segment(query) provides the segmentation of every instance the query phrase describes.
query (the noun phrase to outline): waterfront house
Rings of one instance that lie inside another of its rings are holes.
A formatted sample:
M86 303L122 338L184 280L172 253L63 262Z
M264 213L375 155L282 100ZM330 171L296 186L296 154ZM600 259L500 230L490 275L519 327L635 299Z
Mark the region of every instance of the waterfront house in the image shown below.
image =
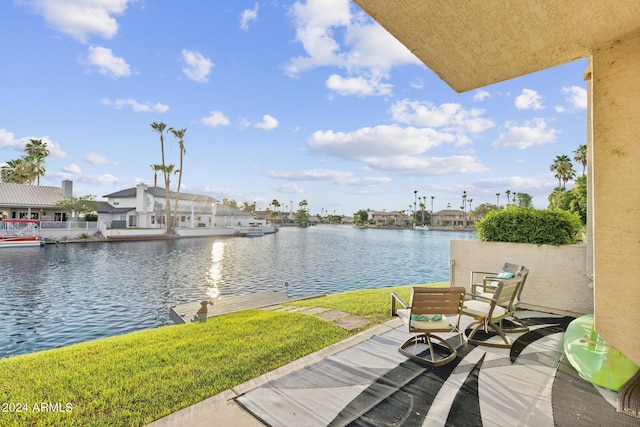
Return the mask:
M437 227L448 227L452 228L461 227L467 227L473 224L469 217L469 213L465 212L461 210L440 210L442 211L435 212L431 214L430 226Z
M134 187L122 190L102 196L107 199L97 210L100 220L110 228L164 228L166 224L166 189L159 187L149 187L142 183ZM217 201L212 197L180 192L178 201L177 220L176 227L186 227L190 228L211 226L215 224L216 207ZM176 193L169 191L170 212L173 216Z
M635 363L640 365L640 334L628 326L640 323L640 283L629 279L640 275L637 247L640 240L640 224L637 220L640 204L640 193L628 190L640 186L640 169L637 164L640 152L637 136L640 132L640 74L640 2L635 0L599 1L569 0L530 0L523 2L480 1L460 3L443 0L390 2L383 0L354 0L357 4L411 51L423 63L457 92L465 92L583 58L590 59L584 75L587 88L587 117L588 243L586 274L593 279L595 331Z
M410 217L402 212L396 211L375 211L371 210L367 211L368 215L368 220L376 226L402 226L400 227L408 226L410 222Z
M107 200L98 207L99 222L106 227L105 234L110 234L107 229L166 229L166 189L159 187L150 187L141 183L134 187L125 189L103 196ZM178 235L195 235L186 231L190 229L201 229L200 235L207 235L212 234L202 229L227 228L231 234L234 228L259 227L266 226L266 221L258 219L251 213L242 211L220 203L213 197L182 192L178 194L170 190L169 195L170 210L172 216L176 215L175 208L175 197L178 196L177 215L175 227Z
M56 202L65 198L73 195L73 185L72 181L65 180L60 187L31 185L10 183L0 183L0 212L3 212L7 218L18 219L37 219L43 221L67 221L70 214L56 205Z

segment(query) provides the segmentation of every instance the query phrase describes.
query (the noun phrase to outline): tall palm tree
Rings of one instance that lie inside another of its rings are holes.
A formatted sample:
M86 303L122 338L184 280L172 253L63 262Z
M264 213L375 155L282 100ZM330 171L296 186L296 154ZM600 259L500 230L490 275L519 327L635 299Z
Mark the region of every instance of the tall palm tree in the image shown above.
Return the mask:
M169 168L167 166L165 162L164 143L164 133L167 125L162 122L153 122L151 126L153 130L159 133L160 137L161 148L162 158L162 171L164 176L165 186L165 197L166 226L166 232L169 233L171 232L171 213L169 196L170 188L170 172L168 172ZM174 170L172 166L171 171Z
M34 166L32 170L32 175L30 178L30 182L37 180L37 185L40 186L40 176L44 176L45 173L44 162L46 158L50 153L46 147L46 143L43 143L41 139L30 139L30 142L26 144L24 150L26 154L26 160L31 162Z
M174 205L174 214L177 220L178 210L178 202L180 191L181 183L183 172L183 157L186 153L183 140L187 129L183 129L177 130L173 128L168 129L174 136L178 141L180 153L180 159L179 168L176 172L178 173L178 182L176 195Z
M172 223L174 219L171 214L171 206L170 190L167 189L170 187L170 178L171 174L175 173L175 164L167 164L169 165L162 166L161 170L166 177L166 186L167 190L165 192L165 210L166 214L165 216L166 228L166 232L169 233L172 231L173 225Z
M510 203L510 198L511 192L510 190L506 190L505 192L507 199L507 205L511 204Z
M575 161L581 163L583 167L582 175L585 175L585 171L587 163L587 148L586 144L581 144L577 150L573 152L574 158Z

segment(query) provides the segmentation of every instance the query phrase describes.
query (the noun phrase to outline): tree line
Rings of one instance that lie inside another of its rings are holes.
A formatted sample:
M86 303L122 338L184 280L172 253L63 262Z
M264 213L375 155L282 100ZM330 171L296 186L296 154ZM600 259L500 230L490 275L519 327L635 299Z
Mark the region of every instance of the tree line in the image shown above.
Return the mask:
M549 203L549 208L559 209L575 213L579 216L582 224L586 224L587 214L587 181L585 172L587 164L587 148L586 144L582 144L573 153L573 160L582 165L582 174L576 177L576 173L570 158L566 155L557 155L549 169L555 173L555 176L558 180L558 185L548 197ZM574 179L574 186L569 190L566 189L566 183Z

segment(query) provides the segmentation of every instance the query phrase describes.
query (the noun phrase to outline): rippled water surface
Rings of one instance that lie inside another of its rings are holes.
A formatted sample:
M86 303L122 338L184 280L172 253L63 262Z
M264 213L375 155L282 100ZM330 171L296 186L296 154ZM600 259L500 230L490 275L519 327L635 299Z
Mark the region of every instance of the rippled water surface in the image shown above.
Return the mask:
M201 238L138 242L100 242L54 245L37 248L1 249L0 258L0 357L31 352L162 325L170 323L167 305L243 294L264 290L285 290L283 283L288 281L288 294L333 293L357 289L387 287L415 283L428 283L448 280L449 240L454 239L475 239L475 233L401 230L362 230L346 226L317 226L305 228L282 228L278 233L255 238Z

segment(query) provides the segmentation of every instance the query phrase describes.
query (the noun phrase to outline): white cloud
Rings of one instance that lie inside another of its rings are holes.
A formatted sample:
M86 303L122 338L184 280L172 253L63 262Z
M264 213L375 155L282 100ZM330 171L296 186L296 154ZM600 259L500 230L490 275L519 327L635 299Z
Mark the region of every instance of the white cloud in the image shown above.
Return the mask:
M464 155L454 155L456 156L439 157L398 156L389 158L378 158L369 160L368 165L374 169L391 172L404 175L419 175L428 176L458 174L486 172L488 168L472 156Z
M258 123L253 124L254 127L263 129L268 131L274 129L278 127L279 123L277 119L267 114L266 113L263 117L263 121Z
M13 148L22 151L27 141L24 141L24 139L19 139L21 140L16 139L13 133L8 131L5 129L0 129L0 148Z
M354 173L350 172L321 169L310 169L312 170L294 171L267 171L266 174L272 178L295 181L320 181L333 182L340 185L359 186L363 186L380 185L392 181L387 177L356 177Z
M81 168L76 164L71 164L63 168L63 172L74 174L81 174L82 172Z
M577 86L572 86L570 87L563 87L562 92L567 95L566 100L574 107L578 109L587 109L587 90L581 87Z
M29 143L31 139L39 139L44 143L49 151L49 155L58 158L67 158L68 154L62 150L58 144L54 142L48 137L29 136L16 139L14 133L8 131L0 128L0 148L11 148L22 152L27 143Z
M337 66L347 71L349 78L337 78L332 75L332 85L326 84L331 89L339 89L343 95L352 93L358 95L367 94L359 90L352 91L352 85L359 82L356 80L362 73L365 81L374 82L383 79L388 79L388 72L391 68L407 64L422 64L413 54L378 24L361 12L351 14L351 2L347 0L309 0L305 3L297 2L289 9L296 28L296 40L301 43L305 51L305 55L291 58L285 67L286 73L292 77L317 67L330 66ZM370 93L378 95L379 89L390 90L391 86L377 83L378 90Z
M481 109L473 109L467 110L462 105L455 103L447 103L436 106L428 102L412 101L406 99L396 102L391 106L390 111L393 120L399 123L403 123L412 125L439 128L447 130L466 133L466 132L479 133L495 126L495 124L489 119L482 117L486 112Z
M476 102L481 102L485 100L486 99L491 97L491 94L487 91L483 90L480 90L476 91L473 97L473 101Z
M241 13L240 22L240 29L247 31L249 27L249 22L256 21L258 13L259 7L258 3L255 3L253 9L246 9Z
M380 78L372 78L358 77L344 78L333 73L326 82L326 87L342 95L355 95L359 96L378 95L390 95L393 85L386 83L382 83Z
M523 126L518 126L514 123L510 122L506 123L507 131L501 134L497 140L493 142L492 147L497 148L514 147L522 150L533 146L548 143L554 143L558 130L551 128L548 129L544 119L537 118L526 122Z
M526 109L540 110L545 108L542 104L542 98L536 91L528 89L523 89L522 94L516 97L515 104L516 108L521 110Z
M274 187L279 193L294 194L300 194L304 193L304 191L301 187L296 184L285 184L287 185L274 186Z
M118 24L114 16L122 14L127 8L128 4L136 0L25 0L24 3L28 4L36 13L43 16L47 24L54 29L84 43L92 35L108 39L112 38L118 33Z
M154 104L148 103L140 103L132 99L120 99L112 100L105 98L101 100L102 104L107 106L111 106L116 109L122 109L126 106L128 106L135 112L150 112L165 113L169 110L169 106L162 104L158 103Z
M95 185L108 185L128 183L128 180L119 178L109 174L96 175L84 174L80 173L77 165L72 164L72 165L65 167L62 172L48 171L46 175L48 178L69 179L78 182Z
M105 157L101 155L94 153L88 153L84 156L84 160L88 163L95 165L101 165L110 164L109 160Z
M329 131L315 131L309 140L309 148L315 153L363 163L372 169L387 171L408 175L436 175L452 173L484 172L487 168L471 156L431 157L423 156L428 150L446 143L457 143L460 139L455 135L441 132L428 128L402 127L395 125L386 126L382 125L371 128L363 128L349 133Z
M103 75L109 76L114 78L127 77L131 75L130 67L123 58L114 56L111 50L100 46L91 46L88 48L89 53L86 61L82 61L86 63L86 64L97 67L99 73Z
M510 176L512 177L503 177L499 178L482 180L474 183L474 186L481 189L486 188L494 189L497 188L508 188L512 190L512 196L514 192L526 192L526 190L539 189L543 189L549 186L549 180L545 178L543 179L532 177ZM506 201L506 195L501 193L501 197Z
M208 82L208 77L214 64L210 59L206 58L199 52L183 49L182 52L183 58L185 65L182 69L183 72L189 79L199 83Z
M212 127L215 127L229 125L230 123L229 119L220 111L211 111L209 115L200 119L200 122L205 125Z

